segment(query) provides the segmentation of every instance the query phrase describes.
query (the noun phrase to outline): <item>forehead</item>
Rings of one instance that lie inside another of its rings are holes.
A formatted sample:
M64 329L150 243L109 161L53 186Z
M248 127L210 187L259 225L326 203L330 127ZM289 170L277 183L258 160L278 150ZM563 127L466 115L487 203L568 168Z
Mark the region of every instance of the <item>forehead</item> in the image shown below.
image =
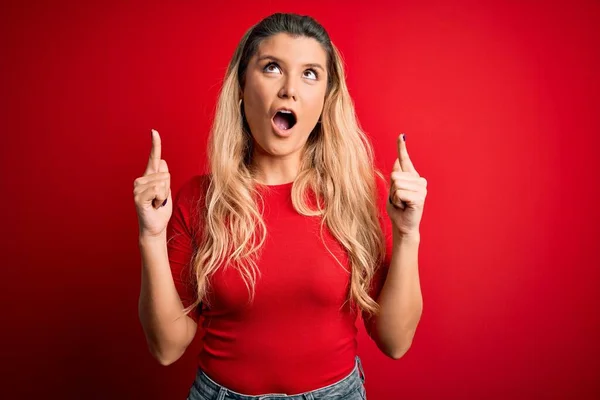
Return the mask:
M315 63L319 63L325 68L326 66L327 56L325 51L321 45L316 39L303 36L293 37L285 33L279 33L263 40L259 45L254 59L265 56L272 56L277 58L290 65L302 65Z

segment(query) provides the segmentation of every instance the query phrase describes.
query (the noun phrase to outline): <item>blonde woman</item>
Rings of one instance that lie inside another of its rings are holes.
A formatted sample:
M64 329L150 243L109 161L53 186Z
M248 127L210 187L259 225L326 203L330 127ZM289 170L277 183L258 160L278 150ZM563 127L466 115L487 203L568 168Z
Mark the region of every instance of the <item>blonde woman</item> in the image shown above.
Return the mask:
M375 168L371 144L358 125L347 87L341 57L323 27L310 17L291 14L273 14L248 30L238 45L225 76L209 141L209 174L196 176L185 183L172 201L168 168L162 157L159 132L152 131L152 150L145 174L134 182L134 196L139 219L139 242L142 259L142 282L138 311L151 353L164 366L178 360L196 335L198 321L202 321L203 338L196 379L187 399L365 399L364 375L356 349L356 318L361 314L368 333L383 353L396 360L410 348L423 307L418 272L419 227L426 194L426 180L418 175L408 155L403 134L398 141L398 157L389 181Z

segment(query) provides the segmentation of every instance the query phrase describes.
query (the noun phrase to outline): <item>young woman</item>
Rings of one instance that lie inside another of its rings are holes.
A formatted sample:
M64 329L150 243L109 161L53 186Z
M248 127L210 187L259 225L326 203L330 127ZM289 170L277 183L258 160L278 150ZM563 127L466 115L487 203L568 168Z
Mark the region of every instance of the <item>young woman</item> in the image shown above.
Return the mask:
M152 149L146 171L134 184L143 272L138 314L151 352L164 366L178 360L196 335L198 321L202 321L203 347L198 359L198 373L188 399L365 399L364 376L356 349L356 319L361 313L367 332L384 354L397 360L409 349L423 308L418 271L419 228L426 194L426 180L418 175L408 155L403 134L398 139L398 156L388 186L382 174L375 168L371 144L358 125L346 85L341 57L323 27L310 17L291 14L273 14L247 31L237 48L226 73L209 141L210 173L187 180L172 202L168 166L161 158L160 134L152 131Z

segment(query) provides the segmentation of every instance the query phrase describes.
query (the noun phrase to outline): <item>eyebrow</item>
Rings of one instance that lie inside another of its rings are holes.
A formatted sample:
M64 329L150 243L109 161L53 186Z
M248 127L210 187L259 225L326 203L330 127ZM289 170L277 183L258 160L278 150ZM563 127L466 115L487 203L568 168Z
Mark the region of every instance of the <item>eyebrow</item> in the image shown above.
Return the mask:
M271 60L282 64L286 64L283 61L273 56L269 55L263 55L258 58L257 61L258 62L265 60ZM304 64L303 67L314 68L320 69L325 72L325 69L320 64L316 63L307 63L309 64Z

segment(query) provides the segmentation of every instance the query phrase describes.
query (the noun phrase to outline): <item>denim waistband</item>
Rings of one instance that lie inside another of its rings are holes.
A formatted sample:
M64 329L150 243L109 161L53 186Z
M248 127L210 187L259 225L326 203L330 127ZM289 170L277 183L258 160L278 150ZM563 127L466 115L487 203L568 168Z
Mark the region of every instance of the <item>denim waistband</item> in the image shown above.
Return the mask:
M211 399L222 400L227 396L228 399L237 400L277 400L281 399L290 400L314 400L327 399L336 396L344 396L357 390L364 384L365 378L364 372L359 356L355 356L355 367L346 377L337 382L327 386L306 392L297 394L272 393L257 395L248 395L236 392L225 387L214 381L200 369L198 369L196 379L194 383L195 388L205 396Z

